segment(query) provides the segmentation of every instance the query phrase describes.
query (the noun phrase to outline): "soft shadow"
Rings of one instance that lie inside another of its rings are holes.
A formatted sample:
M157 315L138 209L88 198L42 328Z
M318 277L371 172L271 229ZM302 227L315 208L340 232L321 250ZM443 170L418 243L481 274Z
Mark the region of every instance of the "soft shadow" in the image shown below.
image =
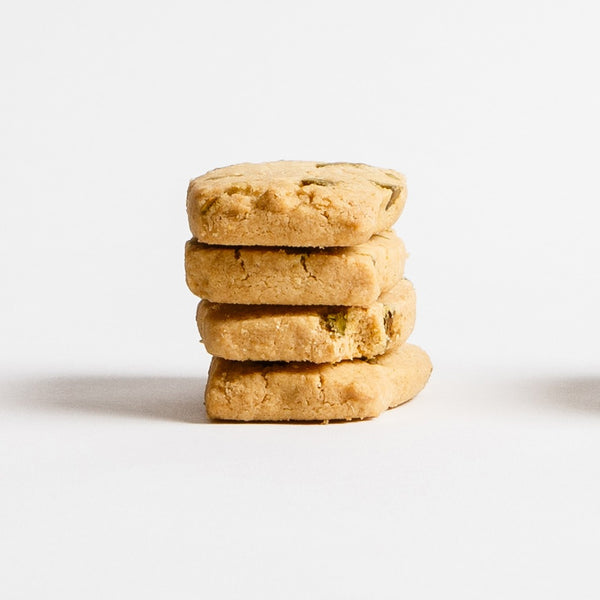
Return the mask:
M491 394L486 405L495 404L501 412L520 410L529 408L534 410L538 413L547 411L596 416L600 417L600 377L583 375L547 376L534 375L527 377L507 378L501 381L489 383L495 388L495 393Z
M600 377L570 377L566 378L559 378L547 380L540 380L536 383L536 387L540 390L539 399L547 405L558 409L582 412L591 412L600 414Z
M144 419L152 419L190 423L208 423L203 398L206 378L140 376L136 377L108 376L61 376L13 381L10 387L12 403L16 407L30 411L77 413L97 416L130 417Z

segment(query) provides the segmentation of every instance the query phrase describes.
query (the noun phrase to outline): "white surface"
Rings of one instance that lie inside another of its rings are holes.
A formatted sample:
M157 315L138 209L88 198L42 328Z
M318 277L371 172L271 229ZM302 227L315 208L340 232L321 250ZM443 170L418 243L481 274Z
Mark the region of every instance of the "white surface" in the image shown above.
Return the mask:
M2 586L18 597L117 597L320 598L415 597L508 598L597 598L597 563L600 547L598 508L598 430L600 426L600 379L533 378L511 379L477 377L469 382L435 378L419 399L370 422L325 426L290 425L217 425L206 423L198 398L199 378L67 378L14 382L9 389L16 406L1 421L2 440L7 450L0 459L4 487L0 524L6 549Z
M597 8L594 2L329 2L277 3L107 2L93 6L59 1L14 3L0 18L0 272L0 597L313 598L440 598L597 598L600 590L595 570L600 549L600 419L598 165L600 139ZM282 158L361 161L402 170L409 178L409 202L396 228L412 254L406 271L417 287L419 319L413 339L432 354L435 376L420 398L371 422L329 426L217 425L206 423L200 400L208 359L197 342L193 316L195 301L183 283L184 197L188 179L218 165Z

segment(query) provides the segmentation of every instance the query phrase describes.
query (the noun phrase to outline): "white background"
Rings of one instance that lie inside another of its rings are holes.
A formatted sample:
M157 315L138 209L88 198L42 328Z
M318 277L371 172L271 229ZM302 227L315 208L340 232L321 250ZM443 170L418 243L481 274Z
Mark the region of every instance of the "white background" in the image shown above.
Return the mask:
M600 111L598 9L594 1L244 2L55 2L6 3L0 22L0 598L598 598L600 537L599 180ZM418 292L418 324L412 339L430 352L436 370L419 399L369 422L327 426L209 424L201 399L209 359L197 341L193 298L184 284L185 192L189 178L234 162L283 159L364 162L400 170L409 178L409 200L396 228L412 254L406 269Z

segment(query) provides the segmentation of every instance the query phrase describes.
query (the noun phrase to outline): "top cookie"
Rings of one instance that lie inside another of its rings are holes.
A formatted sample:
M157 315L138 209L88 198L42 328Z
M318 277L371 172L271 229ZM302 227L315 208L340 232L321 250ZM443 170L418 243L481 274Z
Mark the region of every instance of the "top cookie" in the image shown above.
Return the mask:
M394 171L356 163L321 163L298 161L280 161L260 164L247 163L216 169L190 182L187 195L187 207L190 229L197 240L206 244L314 247L350 246L366 242L373 234L390 228L402 212L406 199L406 181L403 175Z

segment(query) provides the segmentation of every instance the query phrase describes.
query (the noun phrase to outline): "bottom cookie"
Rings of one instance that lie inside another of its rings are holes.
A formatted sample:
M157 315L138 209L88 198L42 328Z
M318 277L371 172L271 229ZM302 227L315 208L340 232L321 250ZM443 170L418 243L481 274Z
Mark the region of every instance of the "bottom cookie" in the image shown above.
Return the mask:
M207 415L213 419L241 421L321 421L363 419L377 416L385 410L408 401L418 394L426 384L432 369L431 361L423 350L411 344L404 345L368 361L357 359L332 364L244 362L232 361L214 357L211 364L205 395Z

